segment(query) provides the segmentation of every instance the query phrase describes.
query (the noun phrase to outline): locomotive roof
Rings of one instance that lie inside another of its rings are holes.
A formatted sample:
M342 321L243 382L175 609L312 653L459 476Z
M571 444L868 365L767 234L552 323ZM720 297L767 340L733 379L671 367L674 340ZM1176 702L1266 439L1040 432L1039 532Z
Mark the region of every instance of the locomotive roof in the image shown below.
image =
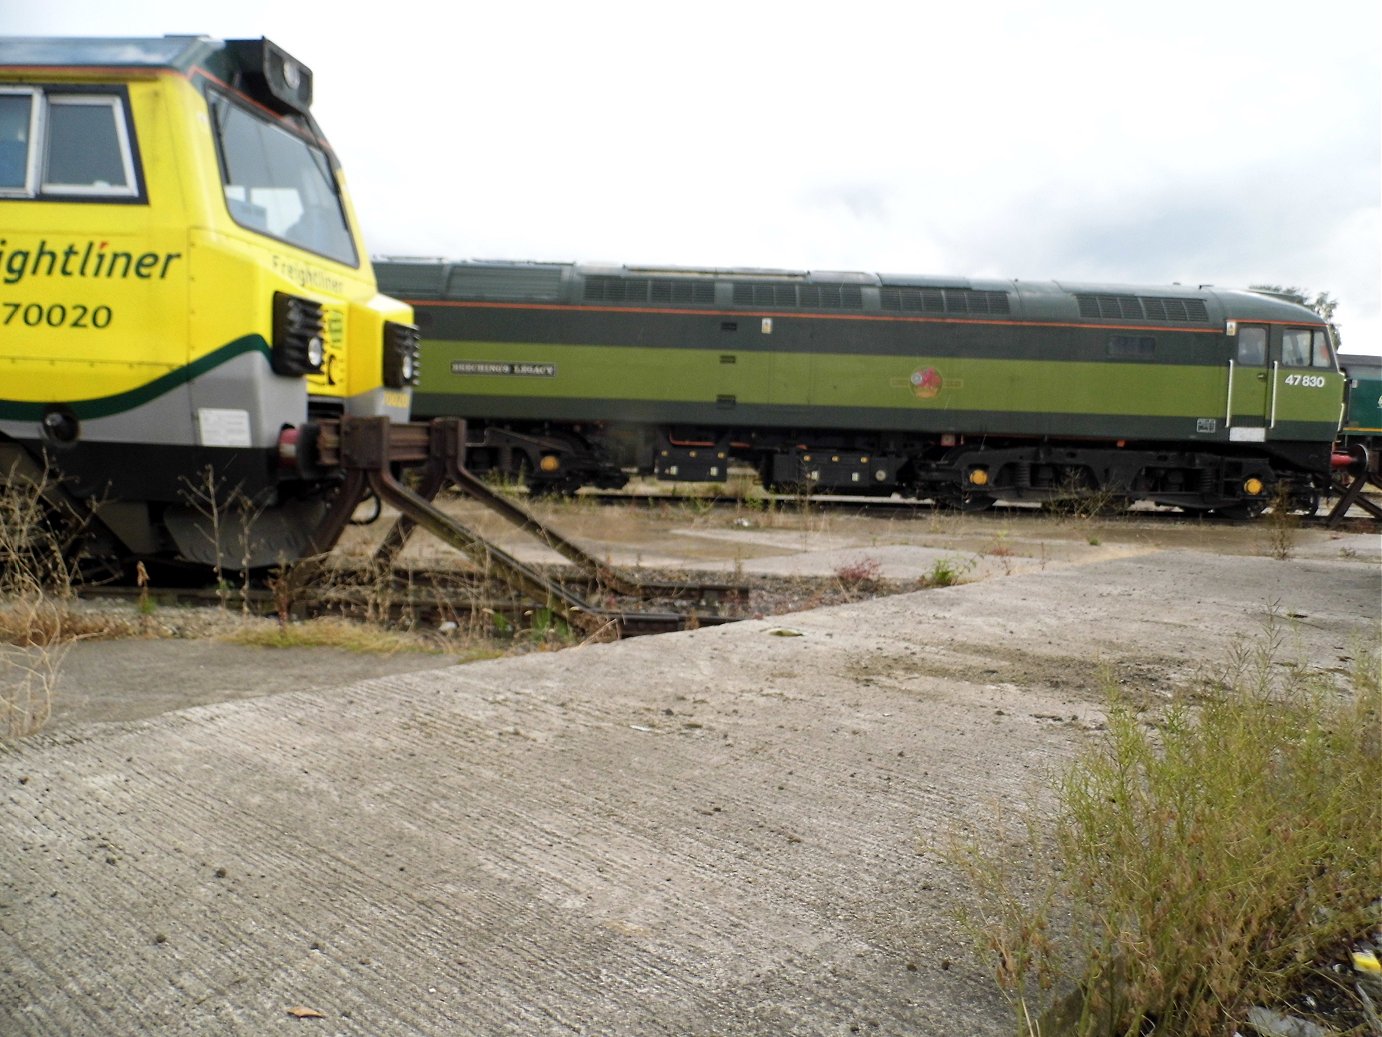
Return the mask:
M72 69L120 69L143 70L168 69L184 73L201 69L228 83L235 83L260 100L280 110L306 114L312 99L312 71L266 38L227 40L198 35L170 35L162 37L0 37L0 67Z
M759 305L746 289L752 286L782 286L789 296L773 291L762 305L782 306L785 298L797 299L793 284L812 288L834 286L842 291L868 289L884 293L951 293L965 298L962 307L967 313L1008 313L1006 297L1015 297L1029 314L1077 309L1083 318L1171 320L1180 323L1216 323L1220 315L1319 324L1320 318L1304 306L1267 293L1202 285L1150 285L994 279L931 275L722 267L634 266L595 263L488 260L451 261L435 258L396 257L376 260L382 290L419 299L436 298L551 301L568 298L578 282L585 282L585 299L628 303L658 300L657 284L703 285L681 301L713 305L715 283L731 283L746 290L742 301L736 292L734 304ZM609 290L592 295L591 287L618 282L648 287L648 294ZM810 307L805 296L784 305ZM952 308L949 295L943 302L925 308ZM906 300L888 308L917 309Z
M37 67L105 67L166 68L184 71L205 63L209 57L225 48L226 42L202 36L165 36L146 38L122 38L0 37L0 64Z

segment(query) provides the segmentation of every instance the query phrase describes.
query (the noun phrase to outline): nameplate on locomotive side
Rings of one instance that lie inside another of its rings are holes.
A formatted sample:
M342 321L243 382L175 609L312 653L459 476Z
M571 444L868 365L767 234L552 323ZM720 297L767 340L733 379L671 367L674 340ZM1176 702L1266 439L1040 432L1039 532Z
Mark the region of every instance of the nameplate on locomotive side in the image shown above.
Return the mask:
M462 375L487 375L537 377L556 377L557 367L554 363L472 361L456 360L450 363L451 374Z

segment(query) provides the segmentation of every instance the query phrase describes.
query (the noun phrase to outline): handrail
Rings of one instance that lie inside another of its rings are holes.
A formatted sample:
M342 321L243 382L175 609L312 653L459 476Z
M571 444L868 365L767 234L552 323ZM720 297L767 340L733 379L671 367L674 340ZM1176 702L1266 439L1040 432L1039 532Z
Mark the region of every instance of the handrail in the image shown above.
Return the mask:
M1275 428L1276 420L1277 396L1280 363L1274 360L1272 364L1271 383L1271 395L1269 429Z
M1228 361L1228 379L1225 424L1225 429L1232 428L1232 408L1235 362L1231 357Z

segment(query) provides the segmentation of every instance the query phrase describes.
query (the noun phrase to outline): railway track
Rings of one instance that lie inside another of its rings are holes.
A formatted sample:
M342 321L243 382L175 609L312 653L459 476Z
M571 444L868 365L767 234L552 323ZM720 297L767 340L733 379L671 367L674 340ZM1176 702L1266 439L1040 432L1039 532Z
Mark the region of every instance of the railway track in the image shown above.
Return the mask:
M294 566L284 575L259 572L246 580L230 574L231 585L208 586L200 570L189 580L177 579L177 573L160 573L140 587L133 578L108 578L79 587L80 597L126 600L136 609L142 599L164 606L219 607L294 620L330 615L366 618L392 625L436 628L448 623L473 627L477 617L495 617L494 626L520 629L560 618L589 635L631 636L730 623L764 611L760 598L772 598L773 590L714 574L678 574L676 578L628 577L606 564L530 565L533 574L568 596L565 602L534 596L532 588L505 583L504 576L458 554L452 559L407 562L337 556ZM732 496L709 498L671 494L584 493L580 500L592 500L601 508L648 510L694 506L694 519L729 525L746 514L743 500ZM930 519L938 508L908 500L813 497L805 501L791 497L773 503L774 508L851 516ZM988 511L964 516L974 527L1004 528L1051 518L1050 512L1034 505L998 505ZM1173 509L1140 508L1087 520L1107 528L1143 521L1159 526L1195 520ZM1340 533L1371 534L1382 532L1382 523L1368 516L1353 514L1331 528ZM1248 528L1271 521L1270 515L1256 520L1207 519L1210 528ZM813 591L817 600L830 601L831 578L820 577ZM1293 516L1302 528L1325 529L1326 518Z
M1053 514L1104 520L1127 518L1167 523L1193 521L1200 517L1176 508L1136 505L1127 509L1097 509L1085 502L1071 501L1068 506L1027 503L997 502L983 510L963 511L929 501L897 497L876 497L768 495L750 498L727 494L706 495L693 492L634 492L585 489L571 500L594 502L607 507L622 506L651 509L679 507L703 511L727 509L748 514L803 512L842 513L861 516L878 515L926 518L939 514L964 514L973 518L991 517L1003 521L1048 518ZM1382 532L1382 520L1355 511L1329 525L1328 510L1334 498L1324 501L1315 515L1296 514L1292 517L1306 528L1331 528L1348 532ZM1233 518L1207 514L1203 519L1225 527L1250 526L1268 519L1262 518Z
M496 616L517 629L531 624L536 614L558 615L557 603L538 603L477 570L446 566L426 567L397 565L384 570L368 563L332 563L297 567L285 576L259 572L235 585L182 584L174 579L156 583L118 579L76 587L79 598L124 600L136 609L145 601L161 607L220 607L294 620L333 615L368 618L396 625L438 627L448 622L466 622L476 615ZM568 589L598 610L589 623L581 624L588 632L624 637L724 624L747 618L750 594L746 585L712 578L642 581L638 596L621 595L575 569L547 566L543 572L553 582Z

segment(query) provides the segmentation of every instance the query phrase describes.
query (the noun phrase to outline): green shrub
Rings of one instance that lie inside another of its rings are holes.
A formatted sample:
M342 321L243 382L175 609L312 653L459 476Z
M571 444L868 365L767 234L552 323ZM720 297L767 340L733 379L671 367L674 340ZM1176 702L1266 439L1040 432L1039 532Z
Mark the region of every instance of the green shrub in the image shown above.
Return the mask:
M948 587L959 583L965 573L973 567L973 561L967 561L953 558L940 558L933 563L930 573L923 581L926 586L935 587Z
M1136 1037L1140 1034L1195 1037L1232 1033L1252 1005L1277 1003L1326 947L1376 924L1378 890L1382 887L1382 821L1377 790L1382 734L1377 653L1367 652L1346 692L1318 674L1279 665L1280 637L1270 631L1262 644L1236 655L1221 675L1149 718L1118 697L1109 705L1107 730L1055 784L1056 812L1048 822L1034 809L1027 811L1028 842L1038 866L969 840L955 840L948 852L973 881L977 903L967 916L985 954L996 956L998 980L1018 1006L1023 1034L1033 1030L1038 1004L1053 989L1077 990L1072 1009L1060 1027L1049 1017L1042 1033L1069 1032L1085 1037Z

